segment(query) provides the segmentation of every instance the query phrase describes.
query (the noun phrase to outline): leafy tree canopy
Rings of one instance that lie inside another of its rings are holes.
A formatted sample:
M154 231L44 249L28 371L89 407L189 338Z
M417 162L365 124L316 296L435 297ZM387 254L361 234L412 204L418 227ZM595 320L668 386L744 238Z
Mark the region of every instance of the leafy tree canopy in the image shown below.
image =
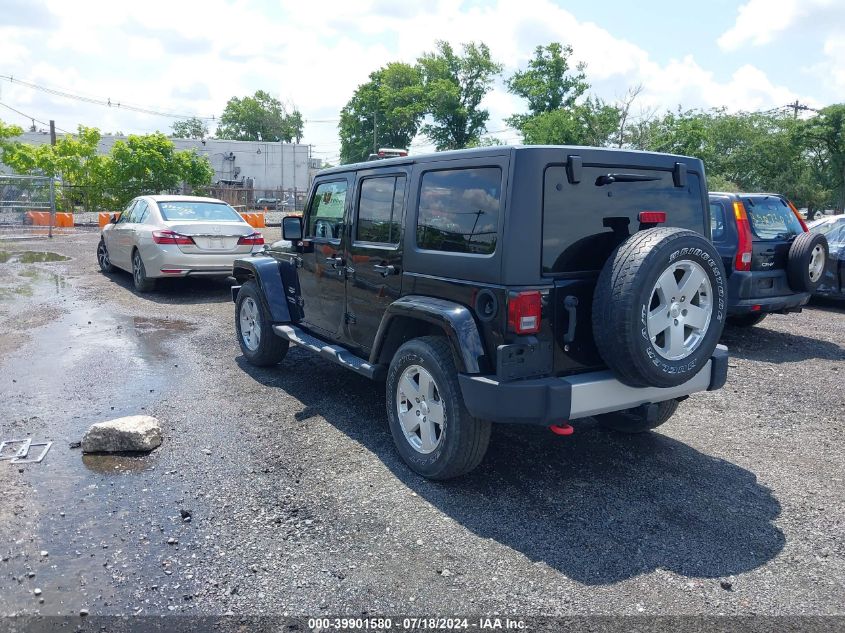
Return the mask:
M208 136L209 131L208 127L204 121L196 117L192 117L184 120L176 121L172 126L172 136L176 138L198 139L202 139Z
M243 98L233 97L229 100L221 116L216 135L219 139L276 142L291 142L295 139L299 142L303 135L304 122L301 113L295 109L290 113L278 99L259 89L252 97L248 96Z

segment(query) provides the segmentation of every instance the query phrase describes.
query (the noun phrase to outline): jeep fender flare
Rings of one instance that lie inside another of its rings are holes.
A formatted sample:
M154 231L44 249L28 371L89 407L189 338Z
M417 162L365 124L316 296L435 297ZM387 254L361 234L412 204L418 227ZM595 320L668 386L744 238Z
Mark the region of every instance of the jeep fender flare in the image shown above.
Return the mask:
M375 338L370 357L370 362L377 363L394 322L404 318L420 321L433 325L444 332L455 354L456 363L460 372L470 374L479 374L483 363L482 358L486 355L479 330L471 311L466 306L451 301L419 295L407 295L391 303L383 316Z
M233 275L240 283L249 278L255 279L261 291L261 295L267 309L271 316L274 323L290 323L299 321L299 307L296 303L295 297L299 295L298 279L293 264L267 256L259 256L246 259L235 260L233 264ZM234 286L232 294L233 301L237 301L237 292L241 286ZM290 285L295 289L292 297L286 290L286 285Z

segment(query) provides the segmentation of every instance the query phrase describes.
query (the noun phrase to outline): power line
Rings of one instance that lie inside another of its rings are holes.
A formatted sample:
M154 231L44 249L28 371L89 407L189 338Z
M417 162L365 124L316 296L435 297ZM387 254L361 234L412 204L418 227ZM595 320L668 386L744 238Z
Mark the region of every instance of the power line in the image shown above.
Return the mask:
M205 121L215 121L217 117L201 117L191 114L190 115L159 111L148 107L130 104L119 101L113 102L108 96L106 99L90 97L85 96L20 80L8 75L0 75L0 79L6 80L13 84L17 84L52 95L87 103L113 108L121 109L149 115L180 119L196 118Z
M0 102L0 106L2 106L34 122L40 123L42 125L49 127L49 123L43 121L27 114L8 105L4 103ZM55 126L57 130L67 134L71 134L73 133L56 126Z

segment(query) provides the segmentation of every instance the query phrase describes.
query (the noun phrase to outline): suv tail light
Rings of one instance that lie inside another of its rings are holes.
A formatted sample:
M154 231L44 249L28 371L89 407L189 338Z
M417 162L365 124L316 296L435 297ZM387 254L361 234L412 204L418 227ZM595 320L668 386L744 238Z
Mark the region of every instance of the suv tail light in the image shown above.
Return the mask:
M810 232L804 220L797 209L791 201L787 200L787 204L791 209L801 226L804 232Z
M264 245L264 240L263 235L259 232L255 232L249 235L241 237L238 241L238 245Z
M184 235L168 230L157 230L152 232L153 241L157 244L168 244L191 245L195 243L192 237Z
M511 294L508 299L508 323L509 329L517 334L529 334L538 332L540 329L541 313L541 295L539 291L528 291L515 294Z
M738 233L738 247L734 264L735 270L740 271L750 271L752 259L753 239L750 225L744 204L740 201L735 201L733 205Z

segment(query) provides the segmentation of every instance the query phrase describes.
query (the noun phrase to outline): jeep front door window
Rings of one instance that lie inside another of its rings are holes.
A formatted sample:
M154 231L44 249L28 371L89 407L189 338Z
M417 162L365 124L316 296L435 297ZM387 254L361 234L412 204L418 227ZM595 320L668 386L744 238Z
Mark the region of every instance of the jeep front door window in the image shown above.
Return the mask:
M302 244L302 266L299 270L299 278L302 295L304 299L303 316L305 324L321 335L333 339L339 336L342 330L345 305L346 263L344 259L344 233L347 192L350 184L346 178L324 182L318 182L309 201L305 224L305 235Z

